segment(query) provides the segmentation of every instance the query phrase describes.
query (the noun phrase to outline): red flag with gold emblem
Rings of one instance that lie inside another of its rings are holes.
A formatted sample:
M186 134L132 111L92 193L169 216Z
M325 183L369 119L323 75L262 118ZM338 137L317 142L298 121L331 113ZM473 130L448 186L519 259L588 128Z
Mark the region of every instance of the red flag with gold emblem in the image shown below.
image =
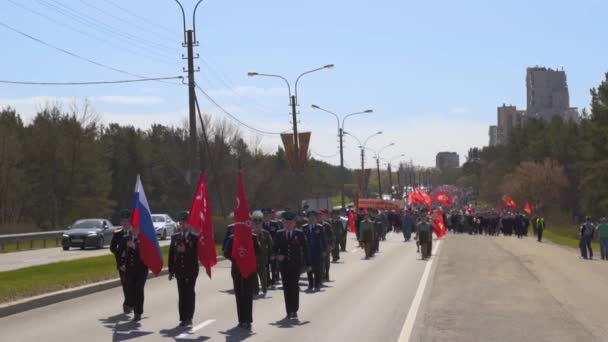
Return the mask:
M419 197L423 199L423 203L430 209L432 206L432 198L429 194L422 190L418 188L415 189Z
M512 209L517 209L517 205L515 201L509 196L506 196L505 198L505 202L506 206Z
M243 278L247 278L257 271L256 257L254 249L252 228L248 206L244 187L242 173L239 168L238 175L237 194L234 213L234 235L231 256Z
M445 223L443 217L443 213L438 210L433 213L431 217L433 217L434 232L435 234L439 239L443 237L446 233L446 228Z
M435 197L435 201L440 204L446 206L451 206L452 202L451 203L451 199L449 196L442 192L438 192Z
M199 260L206 270L207 275L211 278L211 268L217 264L217 259L212 222L211 213L208 199L206 182L203 174L201 174L198 185L194 197L187 222L189 224L197 231L199 235L198 256Z

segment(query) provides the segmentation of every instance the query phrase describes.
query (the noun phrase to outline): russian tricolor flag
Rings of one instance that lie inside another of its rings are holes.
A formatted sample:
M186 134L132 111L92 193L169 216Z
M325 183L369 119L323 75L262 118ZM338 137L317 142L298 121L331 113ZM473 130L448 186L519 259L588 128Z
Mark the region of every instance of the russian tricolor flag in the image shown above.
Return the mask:
M131 225L138 230L139 242L139 255L144 264L156 275L160 273L163 266L163 259L158 240L157 239L151 216L151 212L148 203L141 180L138 174L135 188L134 199L134 204L131 219Z

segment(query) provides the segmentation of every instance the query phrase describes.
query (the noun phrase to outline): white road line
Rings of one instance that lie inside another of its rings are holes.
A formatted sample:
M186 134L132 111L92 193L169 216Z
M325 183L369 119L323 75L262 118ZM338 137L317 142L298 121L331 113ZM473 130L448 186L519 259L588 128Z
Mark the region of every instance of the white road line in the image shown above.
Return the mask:
M211 320L207 320L200 324L191 328L189 331L181 334L176 337L178 339L183 339L188 337L193 334L197 331L202 329L207 326L215 322L215 319L209 319Z
M433 261L437 255L437 253L441 240L439 240L435 245L435 247L432 253L433 257L428 261L426 265L417 290L414 298L411 305L404 324L399 337L398 342L409 342L410 338L416 318L421 302L422 298L428 279L430 271Z
M356 253L359 249L360 248L356 248L352 250L351 253Z

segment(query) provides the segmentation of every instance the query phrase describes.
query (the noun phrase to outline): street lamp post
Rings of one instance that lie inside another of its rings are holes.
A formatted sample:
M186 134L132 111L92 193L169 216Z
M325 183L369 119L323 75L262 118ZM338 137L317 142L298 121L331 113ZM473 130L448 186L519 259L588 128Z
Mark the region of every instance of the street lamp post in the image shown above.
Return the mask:
M369 140L374 137L383 134L383 133L384 132L380 131L376 133L369 136L362 144L360 139L359 139L355 136L347 132L344 132L344 134L348 135L356 139L359 144L359 147L361 151L361 176L365 181L365 170L364 166L365 154L366 145Z
M400 154L400 155L390 158L388 161L384 159L387 163L389 176L389 187L391 195L392 195L393 180L392 179L392 170L391 166L393 161L398 158L403 157L406 155L404 154ZM398 184L400 184L399 173L399 168L398 170L398 180L397 178Z
M341 205L344 210L345 206L345 173L343 151L343 142L344 128L345 120L349 117L356 115L364 114L373 113L373 110L369 109L364 111L352 113L344 116L341 123L338 115L331 111L322 108L318 106L313 104L311 108L316 109L323 111L332 115L336 117L338 127L339 145L340 161L341 177Z
M298 104L298 83L301 78L305 75L318 71L326 69L330 69L334 67L334 64L329 64L322 67L311 70L303 73L298 76L295 81L294 93L292 94L291 90L291 86L288 80L284 77L280 75L272 74L267 74L255 72L249 72L248 75L250 77L258 76L269 77L273 77L282 79L287 85L289 95L292 114L294 141L295 172L297 176L301 173L300 157L300 153L298 132L297 121L297 113L296 108Z
M376 153L375 154L375 158L377 162L377 170L378 186L378 190L380 199L382 199L382 190L380 173L380 169L379 165L381 157L380 156L383 150L387 148L395 145L395 143L391 143L383 147Z

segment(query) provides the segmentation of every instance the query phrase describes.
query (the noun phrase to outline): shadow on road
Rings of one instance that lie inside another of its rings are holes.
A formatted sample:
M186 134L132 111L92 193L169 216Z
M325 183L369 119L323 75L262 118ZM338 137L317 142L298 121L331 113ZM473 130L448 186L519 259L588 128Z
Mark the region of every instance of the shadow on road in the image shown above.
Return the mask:
M220 331L219 333L226 336L225 341L228 342L236 342L243 341L255 335L256 334L251 331L247 330L237 327L232 328L226 331Z
M159 331L162 337L171 338L178 342L187 341L203 342L204 341L210 340L210 337L204 336L199 336L194 339L191 338L194 333L190 333L190 327L178 327L180 326L170 329L164 329Z
M141 326L138 322L134 322L130 321L130 317L125 314L118 314L120 315L111 316L107 318L99 320L105 327L112 330L112 340L117 342L122 341L126 341L142 337L148 335L153 334L153 332L141 331L139 330Z
M285 318L283 319L273 323L268 323L271 325L280 328L292 328L294 327L306 325L310 323L310 321L303 321L303 322L297 319L289 319Z

